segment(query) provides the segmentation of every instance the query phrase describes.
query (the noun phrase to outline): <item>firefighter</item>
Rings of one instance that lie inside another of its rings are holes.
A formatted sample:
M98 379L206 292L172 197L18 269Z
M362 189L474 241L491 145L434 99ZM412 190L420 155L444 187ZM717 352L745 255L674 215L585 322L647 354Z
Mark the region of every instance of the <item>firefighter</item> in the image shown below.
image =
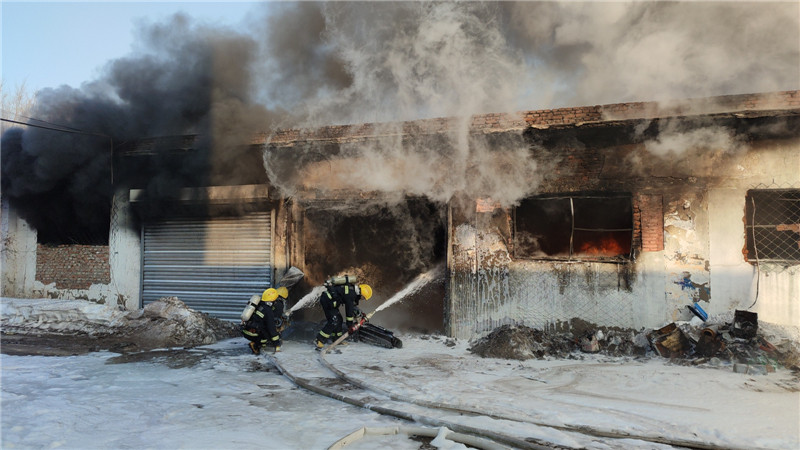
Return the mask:
M283 328L283 320L284 301L288 296L288 290L285 286L277 288L269 288L264 291L259 302L252 308L252 301L247 307L253 310L248 318L243 314L243 323L241 329L242 334L250 341L249 346L254 354L258 355L262 347L269 345L274 347L274 352L279 352L281 347L281 339L280 332Z
M343 321L339 308L341 304L345 306L345 322L349 332L353 332L358 312L357 307L361 298L368 301L372 294L372 288L366 284L355 284L347 283L341 284L325 283L326 290L320 296L319 300L327 321L316 337L316 348L321 349L329 339L334 341L343 335L342 325Z

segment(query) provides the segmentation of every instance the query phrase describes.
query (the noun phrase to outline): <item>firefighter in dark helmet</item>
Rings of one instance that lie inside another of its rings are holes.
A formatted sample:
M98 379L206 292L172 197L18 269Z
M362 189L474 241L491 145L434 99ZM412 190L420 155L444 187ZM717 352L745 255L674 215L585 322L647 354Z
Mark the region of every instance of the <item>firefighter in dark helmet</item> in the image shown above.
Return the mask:
M257 296L251 299L242 315L242 322L241 331L244 337L250 341L249 345L254 354L258 355L262 347L273 346L276 352L280 352L281 342L280 332L283 327L283 321L284 299L288 297L288 290L285 286L277 288L269 288L264 291L259 300Z
M368 301L372 294L372 288L366 284L358 284L350 283L336 284L329 281L325 283L326 290L320 296L319 300L327 321L316 337L316 345L318 349L323 348L327 340L335 340L343 335L342 325L343 321L339 308L341 304L345 306L345 322L348 330L353 331L358 312L357 307L361 298Z

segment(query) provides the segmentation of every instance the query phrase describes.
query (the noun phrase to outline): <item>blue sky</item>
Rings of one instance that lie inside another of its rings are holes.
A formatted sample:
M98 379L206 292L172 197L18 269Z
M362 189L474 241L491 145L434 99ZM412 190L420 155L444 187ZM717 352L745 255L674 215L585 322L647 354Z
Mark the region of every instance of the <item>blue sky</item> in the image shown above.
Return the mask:
M55 87L65 84L78 88L83 82L97 79L100 68L107 62L131 53L137 21L157 22L181 10L198 21L222 25L236 25L242 22L258 2L222 2L182 1L168 2L147 1L137 2L114 1L64 2L14 1L1 0L0 4L2 19L2 78L5 89L13 89L25 82L26 91L32 93L42 88Z

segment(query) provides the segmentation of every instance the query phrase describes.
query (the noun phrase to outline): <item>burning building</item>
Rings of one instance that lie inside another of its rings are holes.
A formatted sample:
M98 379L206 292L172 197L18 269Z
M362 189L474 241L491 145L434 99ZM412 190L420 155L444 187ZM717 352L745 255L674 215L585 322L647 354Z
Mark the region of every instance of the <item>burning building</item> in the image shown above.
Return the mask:
M800 154L798 150L798 91L769 94L728 96L669 103L631 103L502 114L388 124L330 127L306 131L287 130L270 137L266 144L267 167L299 167L287 180L279 168L271 179L297 188L292 197L297 203L331 201L344 205L352 198L389 203L398 195L408 198L419 194L433 201L446 217L446 288L443 299L425 298L416 301L442 304L446 334L469 339L507 323L540 327L577 317L600 325L639 328L692 317L686 306L700 301L711 314L753 308L766 321L797 325L800 321L798 282ZM398 184L394 171L405 173L408 178ZM389 252L410 248L399 244Z
M690 316L685 306L700 302L710 314L742 309L757 311L762 320L796 326L800 321L800 94L799 90L657 103L628 103L400 122L290 129L255 136L237 151L236 177L214 177L221 162L200 135L139 141L114 148L114 198L111 208L107 278L78 293L97 301L115 301L132 310L164 296L177 296L194 308L223 318L236 319L248 296L278 282L291 266L306 273L290 298L295 300L331 275L353 273L375 287L372 310L420 274L445 266L439 283L432 283L377 319L393 326L443 332L457 338L474 338L506 323L540 327L577 317L603 326L652 327ZM4 295L31 296L43 288L30 281L30 240L14 238L25 251L4 253ZM173 186L154 185L149 174L156 167L173 167L196 176L176 177ZM27 226L4 208L4 237L24 234ZM185 167L186 155L202 153L205 166ZM53 296L68 295L56 286Z

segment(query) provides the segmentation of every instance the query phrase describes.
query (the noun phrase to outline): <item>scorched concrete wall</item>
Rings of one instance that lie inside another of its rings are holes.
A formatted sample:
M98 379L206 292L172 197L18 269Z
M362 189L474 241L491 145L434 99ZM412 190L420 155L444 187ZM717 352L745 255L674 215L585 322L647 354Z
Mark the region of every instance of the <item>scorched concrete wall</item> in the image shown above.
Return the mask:
M800 326L800 265L756 264L745 259L745 199L749 189L800 188L800 141L796 138L749 144L725 164L704 164L698 158L698 165L678 167L671 177L640 178L631 176L616 180L612 187L618 190L628 187L640 212L635 219L635 258L626 263L548 261L514 258L508 244L513 241L496 225L512 218L510 210L498 213L505 219L491 221L483 219L488 213L474 211L451 224L450 287L448 309L448 334L470 340L504 324L517 324L540 328L578 318L603 326L612 326L637 329L660 327L671 322L693 318L686 306L698 302L709 314L724 314L739 309L757 312L760 320L781 325ZM599 182L592 187L608 187L608 182ZM660 206L660 219L653 214ZM642 198L652 204L643 207ZM659 224L663 229L654 230L654 224ZM664 239L659 249L658 238ZM606 162L615 159L607 155Z
M36 268L37 233L27 223L24 219L20 218L7 201L3 198L0 216L0 230L2 230L2 248L0 264L2 271L2 296L26 298L31 295L35 284Z

